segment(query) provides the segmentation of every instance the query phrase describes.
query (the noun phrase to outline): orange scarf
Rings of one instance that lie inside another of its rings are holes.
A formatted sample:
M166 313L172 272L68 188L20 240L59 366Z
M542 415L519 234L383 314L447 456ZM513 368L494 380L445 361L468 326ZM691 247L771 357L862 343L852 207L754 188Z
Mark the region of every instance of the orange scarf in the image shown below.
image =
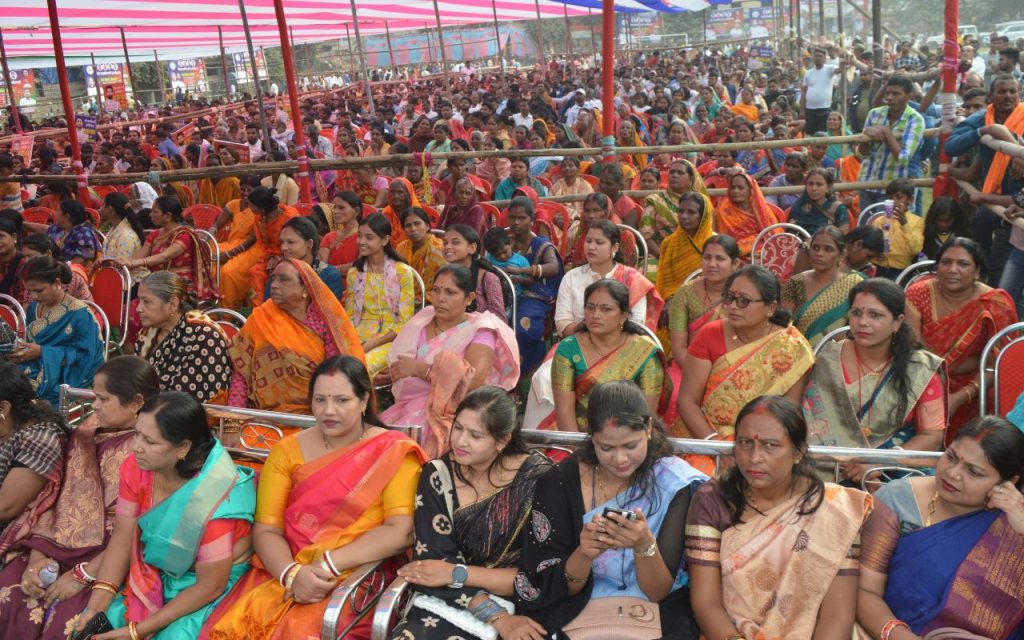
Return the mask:
M1007 169L1011 161L1010 156L996 151L985 180L982 192L988 194L1002 194L1002 183ZM1019 136L1024 134L1024 103L1020 103L1007 118L1003 124L1014 133ZM985 121L986 127L995 123L995 113L993 105L989 105L986 110Z

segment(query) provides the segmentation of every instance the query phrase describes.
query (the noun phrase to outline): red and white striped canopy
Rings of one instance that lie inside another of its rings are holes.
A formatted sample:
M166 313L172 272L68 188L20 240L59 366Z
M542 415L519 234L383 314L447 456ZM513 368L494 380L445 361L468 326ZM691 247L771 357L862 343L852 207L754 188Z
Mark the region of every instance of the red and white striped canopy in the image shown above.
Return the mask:
M230 50L244 47L245 41L237 0L57 0L63 45L67 57L95 54L97 58L123 55L119 27L124 27L128 48L133 57L152 56L154 50L169 56L190 53L210 55L218 50L218 26L222 27L225 47ZM586 9L547 0L439 0L438 5L442 23L452 25L491 22L494 18L493 1L499 21L535 20L539 9L542 18L589 15ZM8 58L53 56L47 8L44 0L0 0L4 41ZM352 24L351 3L344 0L284 0L286 16L296 43L317 42L346 36L345 24ZM433 0L355 0L361 34L383 33L386 25L392 31L432 28L436 26ZM280 42L273 0L244 0L254 45L278 46Z

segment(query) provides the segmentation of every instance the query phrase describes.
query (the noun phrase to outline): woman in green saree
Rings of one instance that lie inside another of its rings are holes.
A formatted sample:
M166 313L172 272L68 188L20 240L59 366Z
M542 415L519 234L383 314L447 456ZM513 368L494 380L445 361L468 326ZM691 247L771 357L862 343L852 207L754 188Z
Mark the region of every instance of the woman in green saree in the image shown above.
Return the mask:
M82 630L93 617L104 612L115 630L94 636L94 640L136 640L143 637L161 640L191 640L197 637L205 618L246 570L251 553L251 526L256 503L252 469L236 467L224 448L211 436L204 407L191 395L171 390L146 401L139 414L133 451L120 469L120 487L113 532L95 578L84 576L91 581L91 596L87 607L78 618L76 628Z
M793 325L804 334L810 344L814 345L827 333L846 324L849 307L849 294L854 287L866 278L859 271L841 272L840 267L846 246L844 233L832 225L823 228L813 235L810 241L809 254L812 269L792 276L782 287L782 308L793 313Z
M660 346L630 319L629 292L623 284L615 280L603 279L588 286L584 294L584 324L576 333L563 339L556 348L551 371L554 400L553 418L542 423L540 429L549 428L553 422L560 431L585 431L587 408L591 391L601 383L613 380L633 380L644 393L653 414L660 409L665 379L663 354Z

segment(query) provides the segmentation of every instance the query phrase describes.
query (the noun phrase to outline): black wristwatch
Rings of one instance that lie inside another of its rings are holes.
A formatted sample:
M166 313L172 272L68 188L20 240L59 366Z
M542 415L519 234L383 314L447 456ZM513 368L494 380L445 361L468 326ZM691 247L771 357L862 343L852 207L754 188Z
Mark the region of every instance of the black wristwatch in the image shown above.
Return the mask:
M462 589L469 576L466 566L462 564L457 564L452 571L452 581L448 586L449 588L458 589Z

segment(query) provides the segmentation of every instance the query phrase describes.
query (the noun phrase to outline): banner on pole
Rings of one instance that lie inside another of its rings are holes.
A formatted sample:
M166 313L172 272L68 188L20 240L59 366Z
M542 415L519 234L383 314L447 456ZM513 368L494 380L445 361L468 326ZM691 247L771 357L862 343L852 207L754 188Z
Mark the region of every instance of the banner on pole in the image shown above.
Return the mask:
M79 113L75 115L75 121L79 139L80 141L84 141L97 137L97 117Z
M251 70L250 59L247 52L237 52L232 55L232 59L235 71L236 84L250 83L254 81L251 76ZM268 74L265 60L262 51L256 50L255 54L258 72L260 78L267 78Z
M15 136L11 144L10 151L12 155L17 155L22 157L24 166L27 167L31 165L31 159L34 146L35 136Z
M168 61L169 76L172 88L176 90L180 88L184 91L204 93L208 91L205 63L202 58L184 59Z
M35 70L11 70L9 79L16 102L17 101L20 112L24 114L30 114L34 112L38 95L35 84ZM0 93L0 107L7 108L8 104L6 86Z
M108 112L118 112L128 110L129 104L126 85L122 82L107 84L103 85L104 97L104 109Z
M250 149L248 145L244 143L240 143L215 139L213 142L215 151L219 153L222 148L228 148L233 150L239 157L239 162L247 164L251 162L250 153Z

